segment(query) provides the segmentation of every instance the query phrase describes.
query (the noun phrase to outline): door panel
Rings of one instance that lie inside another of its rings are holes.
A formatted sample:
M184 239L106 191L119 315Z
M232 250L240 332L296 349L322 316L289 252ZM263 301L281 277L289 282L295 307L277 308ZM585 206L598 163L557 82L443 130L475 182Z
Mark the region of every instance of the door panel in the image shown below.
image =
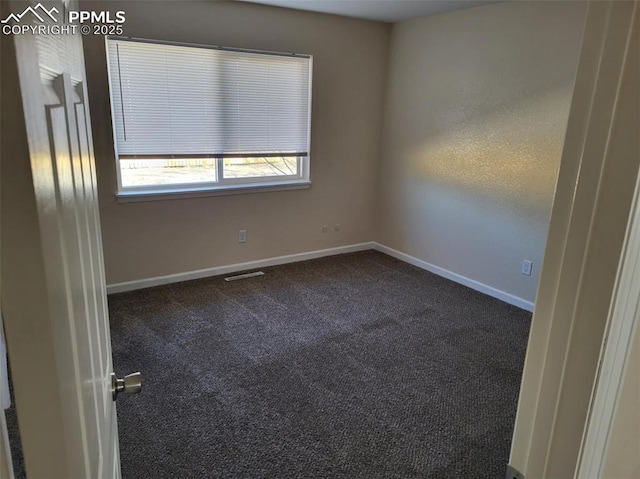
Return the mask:
M24 128L28 145L29 158L16 157L15 161L28 163L32 188L20 193L29 197L3 196L3 200L22 201L35 207L31 210L25 207L23 215L33 215L34 228L20 231L21 223L17 221L7 235L15 251L7 251L3 243L3 257L29 255L17 246L20 234L38 246L29 259L35 266L25 271L18 271L18 261L3 263L3 283L12 282L11 294L2 293L3 308L7 309L6 326L10 357L15 364L14 385L27 471L35 477L61 478L115 478L120 476L115 405L111 395L112 362L95 170L81 36L69 34L47 35L22 34L11 37L15 50L15 64L24 114ZM58 432L43 440L41 429L30 417L44 404L48 404L49 423L60 425ZM11 1L11 11L19 14L30 6L36 9L36 2ZM57 8L60 23L65 9L61 1L43 3L46 9ZM42 365L28 377L29 360ZM42 305L37 314L25 303L32 301ZM39 22L34 16L25 15L20 22ZM39 332L30 336L36 344L25 343L29 330ZM67 9L78 10L78 5L71 1ZM48 381L38 381L38 376L47 377ZM45 23L53 24L55 20L45 19ZM49 470L42 463L51 462Z

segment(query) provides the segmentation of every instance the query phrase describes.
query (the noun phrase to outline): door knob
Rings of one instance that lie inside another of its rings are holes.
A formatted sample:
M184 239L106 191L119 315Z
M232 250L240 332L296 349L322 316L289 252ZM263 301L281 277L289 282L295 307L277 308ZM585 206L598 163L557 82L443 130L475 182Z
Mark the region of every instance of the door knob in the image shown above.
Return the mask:
M123 380L116 377L115 373L111 373L112 391L112 399L116 401L118 393L124 392L126 394L136 394L141 392L142 385L141 372L137 372L125 376Z

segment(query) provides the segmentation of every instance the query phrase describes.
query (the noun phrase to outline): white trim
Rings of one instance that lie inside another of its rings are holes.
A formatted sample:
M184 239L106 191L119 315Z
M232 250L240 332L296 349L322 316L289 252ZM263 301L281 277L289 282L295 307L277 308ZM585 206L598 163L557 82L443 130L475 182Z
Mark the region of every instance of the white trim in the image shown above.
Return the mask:
M640 316L640 177L639 175L626 236L626 242L619 267L616 287L608 322L609 331L605 338L601 355L600 369L595 383L590 415L585 431L578 471L576 475L577 479L588 479L602 476L605 460L627 366L633 338L636 333Z
M373 242L361 243L308 252L294 254L228 265L209 268L193 271L162 276L107 285L107 293L109 294L135 290L167 284L214 276L223 275L253 269L297 262L335 255L360 251L375 249Z
M285 181L265 183L239 184L217 186L213 187L187 188L182 189L172 188L169 184L167 189L119 191L116 196L118 203L171 200L214 196L281 191L308 189L311 187L311 182L307 180L295 180L293 181Z
M482 283L445 269L376 242L374 242L374 249L389 255L398 259L448 279L495 298L533 313L534 303Z
M11 398L7 398L0 397L0 478L14 479L14 471L6 421L5 410L8 406L5 401ZM9 395L8 384L8 373L6 359L6 348L1 311L0 312L0 363L1 361L0 372L0 396L5 394ZM3 389L6 387L6 391Z
M260 268L309 260L329 256L367 250L375 250L443 277L500 300L531 312L533 311L534 303L450 271L396 250L376 242L366 242L356 244L282 256L191 271L107 285L107 293L110 294L136 290L156 286L220 275Z

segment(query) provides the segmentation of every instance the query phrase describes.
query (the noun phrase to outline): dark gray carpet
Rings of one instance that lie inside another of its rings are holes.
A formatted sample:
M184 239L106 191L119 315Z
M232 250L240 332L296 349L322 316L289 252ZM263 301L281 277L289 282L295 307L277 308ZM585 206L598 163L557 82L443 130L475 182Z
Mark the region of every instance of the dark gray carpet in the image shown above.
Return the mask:
M368 251L264 269L266 276L228 283L217 277L109 296L115 369L120 375L141 369L144 380L143 394L118 400L122 468L124 479L160 478L502 478L505 474L531 314L376 252Z
M10 391L12 398L12 404L5 412L9 442L14 470L15 479L26 479L24 461L17 420L17 414L15 408L15 403L13 399L13 391L11 387L10 377L9 373Z

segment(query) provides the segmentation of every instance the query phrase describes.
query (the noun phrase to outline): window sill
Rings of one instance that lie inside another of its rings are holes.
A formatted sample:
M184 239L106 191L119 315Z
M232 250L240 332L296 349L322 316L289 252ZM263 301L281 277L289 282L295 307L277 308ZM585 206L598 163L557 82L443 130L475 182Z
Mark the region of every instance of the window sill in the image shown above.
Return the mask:
M297 180L297 181L263 184L256 184L228 185L212 187L203 187L186 189L182 188L178 189L167 188L165 189L143 190L121 191L115 194L118 202L119 203L172 200L215 196L282 191L309 189L311 186L311 182L307 180Z

